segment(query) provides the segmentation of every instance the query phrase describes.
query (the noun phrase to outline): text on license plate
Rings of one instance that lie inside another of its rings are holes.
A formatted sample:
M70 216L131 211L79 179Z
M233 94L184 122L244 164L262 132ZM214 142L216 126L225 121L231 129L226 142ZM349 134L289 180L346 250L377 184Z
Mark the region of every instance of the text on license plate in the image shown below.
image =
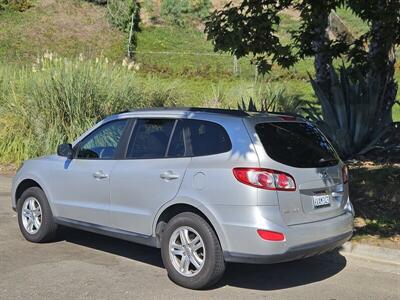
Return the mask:
M329 195L314 195L313 198L313 207L316 208L327 206L331 205L330 204L330 199Z

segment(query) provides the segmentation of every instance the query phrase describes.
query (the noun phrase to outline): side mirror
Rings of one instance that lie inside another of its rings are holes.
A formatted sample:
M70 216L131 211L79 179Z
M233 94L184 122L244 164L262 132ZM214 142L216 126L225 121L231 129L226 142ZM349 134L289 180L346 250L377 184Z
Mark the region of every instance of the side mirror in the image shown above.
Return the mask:
M64 144L59 145L57 149L57 155L71 159L73 158L74 151L73 150L72 145L68 143L64 143Z

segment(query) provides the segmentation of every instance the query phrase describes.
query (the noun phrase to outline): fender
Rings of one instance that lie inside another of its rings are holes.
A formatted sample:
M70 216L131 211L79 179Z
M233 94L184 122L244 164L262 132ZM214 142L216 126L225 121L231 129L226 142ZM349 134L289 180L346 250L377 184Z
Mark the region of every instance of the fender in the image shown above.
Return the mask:
M16 199L15 194L16 196L16 191L21 182L25 180L32 180L38 183L38 184L42 189L46 196L48 200L49 205L53 214L53 216L56 216L56 213L53 204L51 200L52 199L50 191L47 188L45 184L41 178L40 175L35 172L28 172L24 171L23 176L16 175L13 182L11 194L12 203L12 207L16 209L16 203L18 199Z

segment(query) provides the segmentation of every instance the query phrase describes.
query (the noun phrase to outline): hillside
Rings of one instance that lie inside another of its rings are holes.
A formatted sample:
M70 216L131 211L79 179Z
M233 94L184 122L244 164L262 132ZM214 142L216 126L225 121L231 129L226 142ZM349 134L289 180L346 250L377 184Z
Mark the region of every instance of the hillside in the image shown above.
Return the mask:
M163 82L174 81L188 100L186 104L195 105L228 105L235 108L237 102L244 99L261 97L264 85L274 89L284 87L288 94L297 96L307 100L313 100L314 96L308 81L308 73L313 73L313 67L311 58L301 62L289 70L274 67L272 72L264 77L258 76L247 58L239 60L235 66L233 59L229 54L214 54L211 44L199 28L201 23L182 26L172 26L160 20L160 0L143 1L142 17L143 21L143 29L138 38L138 46L136 60L139 64L139 75L156 77ZM125 55L125 34L110 26L106 18L106 8L86 1L78 0L35 0L32 8L24 12L0 12L0 63L19 65L30 65L45 52L52 52L61 57L76 57L80 55L88 59L103 56L120 65ZM295 11L287 11L284 15L280 30L280 34L283 39L288 39L287 31L298 26L298 17ZM338 12L344 20L358 35L365 30L365 25L345 10ZM220 7L227 1L215 0L211 3L216 7ZM400 109L398 105L395 109L395 118L400 120Z
M33 3L33 7L24 12L4 12L0 14L0 61L10 63L33 62L37 56L47 51L55 52L62 56L76 56L82 53L93 56L102 54L117 59L123 56L123 34L109 25L105 17L105 8L82 1L39 0Z

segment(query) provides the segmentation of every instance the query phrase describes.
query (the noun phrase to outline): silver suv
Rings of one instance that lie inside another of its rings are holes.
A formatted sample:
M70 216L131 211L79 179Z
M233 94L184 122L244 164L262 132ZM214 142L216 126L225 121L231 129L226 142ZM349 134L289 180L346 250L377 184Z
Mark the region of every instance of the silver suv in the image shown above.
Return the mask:
M161 248L162 259L171 279L178 284L193 289L205 288L217 282L224 273L226 262L273 263L300 259L332 250L351 238L353 227L353 210L348 193L348 171L328 141L314 125L297 116L272 114L254 114L232 110L190 108L186 109L168 109L138 110L110 116L85 133L75 143L59 145L57 154L26 161L15 176L12 191L12 207L17 211L20 229L26 239L33 242L47 241L53 237L59 224L107 235L155 247Z

